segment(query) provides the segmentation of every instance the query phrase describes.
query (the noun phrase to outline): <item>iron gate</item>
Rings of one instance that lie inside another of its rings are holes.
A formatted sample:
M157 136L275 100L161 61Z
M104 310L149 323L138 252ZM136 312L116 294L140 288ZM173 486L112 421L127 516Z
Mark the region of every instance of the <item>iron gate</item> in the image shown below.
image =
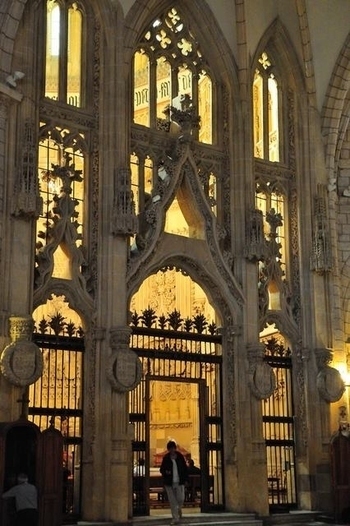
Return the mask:
M166 395L176 397L176 392L181 399L192 397L197 408L198 450L201 475L186 494L185 506L197 506L203 511L224 509L223 470L222 401L221 385L222 377L221 336L217 334L204 334L181 331L156 329L143 327L132 327L131 347L138 355L142 363L143 373L141 383L130 395L130 406L129 421L134 424L133 457L133 465L139 464L141 459L146 463L142 474L134 470L133 483L133 515L148 515L152 507L166 507L167 503L159 475L159 464L163 451L156 455L150 451L151 434L155 428L159 429L170 424L171 414L167 418L167 422L157 422L157 411L152 409L155 397L166 399ZM184 413L177 415L178 426L185 426L188 415ZM164 450L166 441L165 436L162 442Z
M266 445L268 476L268 489L270 512L286 511L297 507L296 496L295 445L294 434L294 418L291 351L275 338L271 338L265 342L265 361L274 369L276 380L276 387L274 393L267 399L263 401L263 431Z
M82 401L84 338L75 336L62 336L54 334L34 333L33 340L42 351L44 367L42 377L29 388L29 418L42 430L49 427L50 422L54 422L54 426L61 431L63 438L63 456L62 460L63 470L63 509L62 509L64 521L71 523L73 517L79 517L81 512L81 456L83 416Z

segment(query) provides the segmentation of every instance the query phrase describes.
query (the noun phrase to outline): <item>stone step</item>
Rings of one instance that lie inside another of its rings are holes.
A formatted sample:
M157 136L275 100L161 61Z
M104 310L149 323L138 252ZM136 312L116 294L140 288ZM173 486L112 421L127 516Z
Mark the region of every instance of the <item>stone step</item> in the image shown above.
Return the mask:
M181 526L191 525L200 526L263 526L263 520L256 518L256 515L251 513L246 514L240 513L224 513L208 514L201 513L195 514L191 513L185 514L181 520ZM170 513L165 513L160 515L143 517L134 517L130 522L126 523L131 526L169 526L172 519ZM98 522L78 521L75 526L116 526L111 522Z
M316 521L318 521L319 512L309 511L296 510L285 513L278 513L272 514L268 517L264 518L264 526L271 526L290 525L295 526L312 524L316 526Z
M255 514L251 513L213 513L209 514L201 513L196 514L190 513L186 514L186 511L181 520L181 525L185 526L190 524L197 526L263 526L263 522L262 519L258 519ZM134 517L132 521L132 526L169 526L171 519L170 513L161 516L143 517Z

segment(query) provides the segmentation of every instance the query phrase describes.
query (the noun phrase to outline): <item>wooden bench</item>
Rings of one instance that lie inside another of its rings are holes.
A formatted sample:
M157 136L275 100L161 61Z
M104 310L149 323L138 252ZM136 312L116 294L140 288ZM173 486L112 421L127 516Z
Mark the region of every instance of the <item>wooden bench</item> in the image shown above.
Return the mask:
M185 502L195 502L197 498L200 498L201 490L201 474L195 474L193 475L189 475L189 480L185 488ZM163 479L161 475L153 475L149 477L149 494L157 494L157 500L163 502L167 501L167 495L163 483ZM208 487L209 485L209 493L213 493L214 480L214 476L212 474L209 478ZM144 479L146 477L134 477L134 481L139 478Z

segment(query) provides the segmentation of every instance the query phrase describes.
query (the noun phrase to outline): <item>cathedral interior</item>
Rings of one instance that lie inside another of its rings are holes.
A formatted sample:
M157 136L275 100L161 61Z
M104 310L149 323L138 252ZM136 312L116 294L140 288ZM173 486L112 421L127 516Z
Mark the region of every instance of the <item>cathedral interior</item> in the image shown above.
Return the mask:
M340 516L350 499L350 316L350 1L344 0L0 0L0 483L5 489L13 475L24 467L37 485L43 484L39 464L17 451L13 460L4 460L1 424L25 419L38 436L53 428L62 436L63 502L58 525L79 520L124 524L134 516L148 516L167 506L159 479L159 466L168 440L175 440L180 451L200 468L201 475L186 496L186 505L200 512L252 512L262 517L294 510L318 510L332 517ZM145 466L141 481L134 470L140 463Z

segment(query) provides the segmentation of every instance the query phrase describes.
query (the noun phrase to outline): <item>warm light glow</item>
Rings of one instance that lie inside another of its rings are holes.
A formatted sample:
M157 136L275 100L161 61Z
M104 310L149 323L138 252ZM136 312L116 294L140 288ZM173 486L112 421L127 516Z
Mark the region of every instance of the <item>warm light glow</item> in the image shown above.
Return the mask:
M346 363L343 363L339 362L334 364L333 363L333 367L338 370L343 381L346 387L350 387L350 371L349 371Z
M254 147L254 156L258 158L264 158L264 145L263 122L263 81L260 74L257 70L254 77L253 88L253 125Z
M77 3L73 2L68 8L67 16L65 16L64 8L59 6L56 0L47 0L46 23L47 27L46 38L45 84L45 96L53 100L62 100L71 105L81 107L82 73L82 14L78 7ZM66 39L62 39L62 35L66 35Z
M264 51L259 60L259 66L255 73L253 83L253 98L252 102L253 110L253 129L254 155L256 158L265 159L274 162L280 161L280 154L279 113L279 101L278 84L274 74L271 72L272 64L267 54Z
M58 100L59 91L59 65L60 43L60 9L56 2L52 0L47 1L47 22L46 45L45 83L45 96L55 100Z
M68 28L67 71L67 103L71 105L79 107L81 104L81 65L82 43L82 16L75 3L68 9Z
M212 144L213 140L213 133L212 112L213 108L212 97L212 83L211 79L204 70L199 77L198 86L198 113L201 117L199 133L199 141L208 144Z
M149 60L148 56L140 51L137 51L134 55L134 123L148 126L150 125L149 118Z
M269 143L269 161L279 162L279 134L278 111L278 88L276 80L271 76L268 80L268 121Z
M157 118L161 119L165 119L166 115L165 116L164 111L171 103L172 95L171 70L171 66L169 62L164 57L160 57L157 61L156 72L157 99L156 105L157 113Z

